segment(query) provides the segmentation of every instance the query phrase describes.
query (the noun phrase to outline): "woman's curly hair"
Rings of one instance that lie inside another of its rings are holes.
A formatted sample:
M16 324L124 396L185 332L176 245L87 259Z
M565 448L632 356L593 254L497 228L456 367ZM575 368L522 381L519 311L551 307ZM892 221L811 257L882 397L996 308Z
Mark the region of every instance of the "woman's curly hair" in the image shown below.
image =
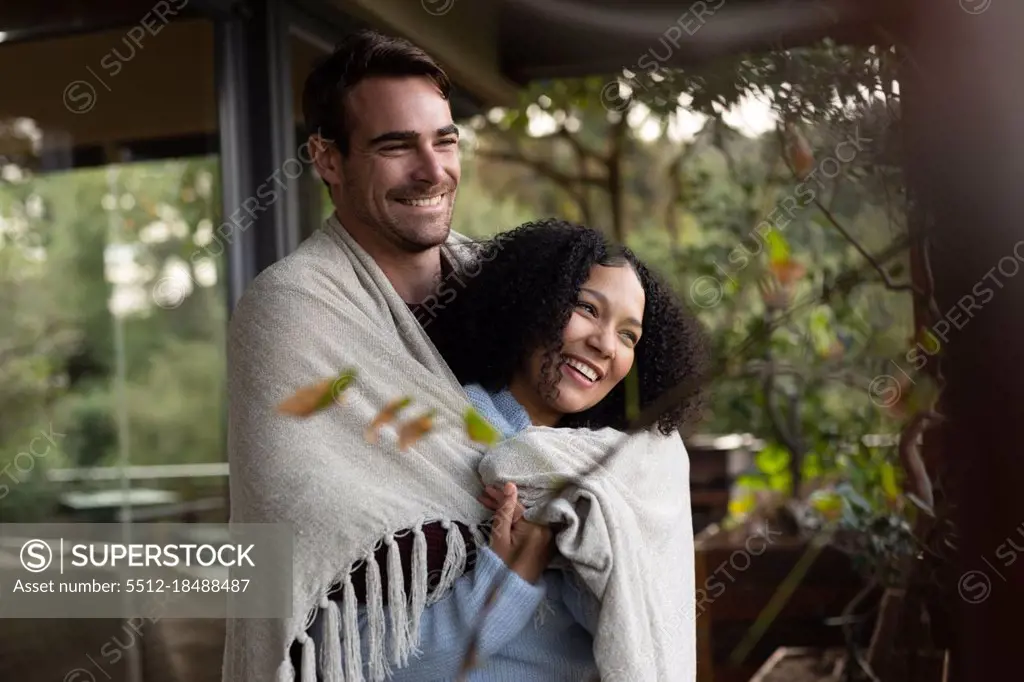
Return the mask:
M546 350L544 374L559 360L563 332L578 302L580 290L594 265L631 265L646 292L641 338L636 347L634 360L638 378L641 411L669 389L690 378L702 380L707 367L706 338L696 318L688 312L660 279L648 270L628 248L611 243L599 231L562 220L548 219L524 224L485 243L479 259L473 267L453 274L464 286L439 309L430 336L462 385L478 383L491 392L504 389L538 347ZM568 427L626 429L626 380L619 382L599 404L583 412L565 415L558 425ZM658 417L657 427L665 436L696 419L699 408L699 393L698 389Z

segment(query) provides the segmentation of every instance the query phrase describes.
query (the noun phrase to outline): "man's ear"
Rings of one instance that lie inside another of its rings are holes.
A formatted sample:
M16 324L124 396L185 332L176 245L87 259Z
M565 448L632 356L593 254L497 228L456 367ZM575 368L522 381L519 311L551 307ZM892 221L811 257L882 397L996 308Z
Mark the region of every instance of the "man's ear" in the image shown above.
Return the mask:
M343 175L340 151L334 141L327 139L318 132L309 136L308 144L314 167L321 178L331 185L343 185Z

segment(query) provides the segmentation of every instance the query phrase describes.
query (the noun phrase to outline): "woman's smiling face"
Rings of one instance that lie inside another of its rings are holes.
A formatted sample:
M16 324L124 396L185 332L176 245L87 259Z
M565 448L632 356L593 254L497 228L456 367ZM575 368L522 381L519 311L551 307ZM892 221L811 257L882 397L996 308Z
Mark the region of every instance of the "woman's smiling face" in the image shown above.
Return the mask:
M529 359L525 381L513 381L513 394L527 409L534 424L553 425L564 414L582 412L598 404L629 372L633 364L636 345L641 338L645 296L641 282L631 265L596 265L592 267L588 279L581 287L575 307L563 332L560 353L554 362L546 363L544 349L536 350Z

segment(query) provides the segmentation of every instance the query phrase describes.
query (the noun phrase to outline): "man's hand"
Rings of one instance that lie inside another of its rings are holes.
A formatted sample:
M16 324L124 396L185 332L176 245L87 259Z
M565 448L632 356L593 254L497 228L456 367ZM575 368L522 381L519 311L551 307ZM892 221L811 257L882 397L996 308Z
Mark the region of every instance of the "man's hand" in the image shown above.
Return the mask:
M515 484L509 482L503 487L504 499L500 502L493 519L490 547L510 568L526 581L535 583L547 567L552 555L553 533L548 527L526 521L521 518L522 512L517 497L518 493ZM518 552L518 556L513 563L513 555Z

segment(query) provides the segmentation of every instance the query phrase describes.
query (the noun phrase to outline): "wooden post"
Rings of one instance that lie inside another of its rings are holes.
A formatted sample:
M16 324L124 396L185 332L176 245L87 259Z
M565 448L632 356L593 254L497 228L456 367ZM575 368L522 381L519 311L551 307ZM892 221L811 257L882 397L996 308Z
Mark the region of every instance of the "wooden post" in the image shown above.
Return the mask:
M913 80L914 101L907 118L913 189L924 200L934 220L931 256L941 317L931 327L943 342L942 370L946 380L943 409L949 419L941 432L942 458L957 484L953 496L959 555L948 592L958 630L949 669L950 682L1020 678L1019 636L1013 626L1024 612L1024 561L1007 540L1024 547L1024 536L1016 534L1024 521L1024 345L1024 213L1024 128L1020 112L1024 110L1024 43L1018 34L1024 23L1024 3L995 0L916 1L916 17L908 39L920 72Z
M713 633L712 620L712 614L705 610L706 591L704 587L708 579L707 554L698 546L695 555L695 585L697 589L697 599L694 616L696 620L697 654L697 682L714 682L714 664L711 638Z

